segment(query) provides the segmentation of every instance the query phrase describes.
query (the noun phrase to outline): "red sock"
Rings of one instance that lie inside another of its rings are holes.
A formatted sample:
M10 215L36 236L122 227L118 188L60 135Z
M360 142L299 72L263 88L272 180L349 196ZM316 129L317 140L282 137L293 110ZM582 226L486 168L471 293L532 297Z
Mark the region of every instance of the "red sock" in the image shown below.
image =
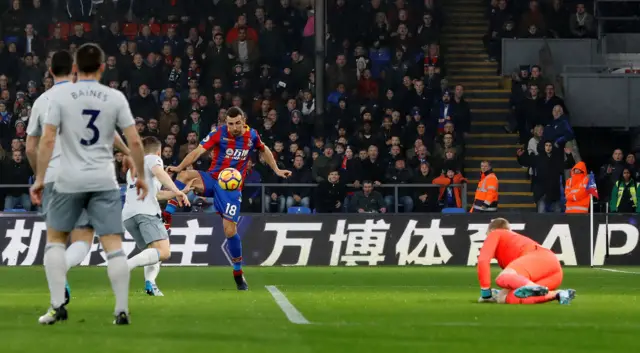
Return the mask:
M507 289L514 290L526 285L530 284L531 281L525 277L518 274L512 273L500 274L496 279L496 284L502 288Z
M514 291L511 291L507 294L506 301L507 304L536 304L545 303L556 299L556 292L551 292L544 296L531 297L523 299L518 298L514 295Z

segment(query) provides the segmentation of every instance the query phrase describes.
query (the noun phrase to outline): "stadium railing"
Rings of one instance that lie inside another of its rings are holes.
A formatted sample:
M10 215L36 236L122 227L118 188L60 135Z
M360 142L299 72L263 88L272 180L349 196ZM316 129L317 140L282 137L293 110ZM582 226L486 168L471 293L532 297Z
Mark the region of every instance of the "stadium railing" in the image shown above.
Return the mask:
M394 213L399 213L399 190L407 188L413 189L424 188L440 188L442 185L434 184L383 184L374 186L374 190L383 189L393 189L394 205L395 208ZM243 186L246 191L246 188L256 187L260 188L261 195L266 195L266 188L276 188L280 189L287 188L317 188L319 184L289 183L282 184L276 183L248 183ZM461 184L452 184L451 187L460 187L462 207L463 209L467 209L468 202L467 197L467 183ZM32 186L29 184L0 184L0 189L15 188L26 188ZM261 213L266 213L265 208L261 206ZM347 184L347 187L354 188L354 184ZM120 187L126 186L125 184L121 184Z

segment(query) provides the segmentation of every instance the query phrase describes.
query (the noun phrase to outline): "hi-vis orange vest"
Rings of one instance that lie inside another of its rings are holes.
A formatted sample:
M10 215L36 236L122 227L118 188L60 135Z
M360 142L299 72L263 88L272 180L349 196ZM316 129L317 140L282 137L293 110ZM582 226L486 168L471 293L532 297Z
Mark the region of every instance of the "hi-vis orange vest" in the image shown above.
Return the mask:
M498 207L498 179L491 169L485 173L482 173L475 195L475 200L470 212L474 212L474 209L481 211L497 211ZM486 208L482 208L483 204Z
M589 179L587 172L586 166L584 162L578 162L571 171L571 177L566 181L565 188L566 208L565 213L589 213L590 198L587 190ZM578 174L573 171L578 168L583 173Z

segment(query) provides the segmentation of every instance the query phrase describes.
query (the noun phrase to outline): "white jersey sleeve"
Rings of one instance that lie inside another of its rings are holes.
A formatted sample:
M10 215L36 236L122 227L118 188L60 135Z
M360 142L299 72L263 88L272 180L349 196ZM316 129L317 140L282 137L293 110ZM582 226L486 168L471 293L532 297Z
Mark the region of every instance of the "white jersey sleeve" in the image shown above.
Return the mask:
M34 102L28 124L27 129L27 133L29 136L38 137L42 136L46 117L51 104L49 97L52 92L59 86L55 86L44 93ZM56 140L49 164L45 176L44 183L49 183L54 182L59 168L60 158L60 145L59 138L56 138Z
M135 124L135 121L133 116L128 102L126 98L122 92L114 90L116 94L118 100L117 113L117 125L120 129L124 129Z
M49 103L47 97L43 94L35 101L33 105L31 110L31 114L27 128L27 134L30 136L38 137L42 135L42 128L44 117L48 108Z

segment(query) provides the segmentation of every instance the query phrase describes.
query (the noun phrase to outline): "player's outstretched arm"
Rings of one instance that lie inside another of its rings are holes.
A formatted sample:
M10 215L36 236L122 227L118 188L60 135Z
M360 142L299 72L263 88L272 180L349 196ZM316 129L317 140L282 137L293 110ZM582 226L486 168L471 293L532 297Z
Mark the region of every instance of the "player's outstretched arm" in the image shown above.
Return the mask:
M175 184L171 178L167 173L160 165L155 165L151 170L153 174L160 182L163 186L174 194L181 208L183 205L190 206L190 203L186 194L181 191Z
M166 190L161 190L156 194L156 198L160 201L164 201L172 199L177 197L176 193L172 191ZM195 180L196 179L191 179L186 185L184 189L181 190L182 193L186 194L194 189L192 185Z
M169 171L178 173L194 163L203 154L207 151L202 145L198 145L193 151L186 155L182 162L177 166L170 166L167 168Z
M281 170L278 166L276 161L272 153L268 147L264 145L264 149L260 151L261 156L262 156L267 163L276 174L277 175L283 178L287 178L288 177L292 174L291 171L287 170Z
M123 128L123 132L130 146L130 154L134 162L137 174L136 183L138 190L139 199L144 199L148 192L148 186L146 185L144 171L144 151L140 137L134 125Z

